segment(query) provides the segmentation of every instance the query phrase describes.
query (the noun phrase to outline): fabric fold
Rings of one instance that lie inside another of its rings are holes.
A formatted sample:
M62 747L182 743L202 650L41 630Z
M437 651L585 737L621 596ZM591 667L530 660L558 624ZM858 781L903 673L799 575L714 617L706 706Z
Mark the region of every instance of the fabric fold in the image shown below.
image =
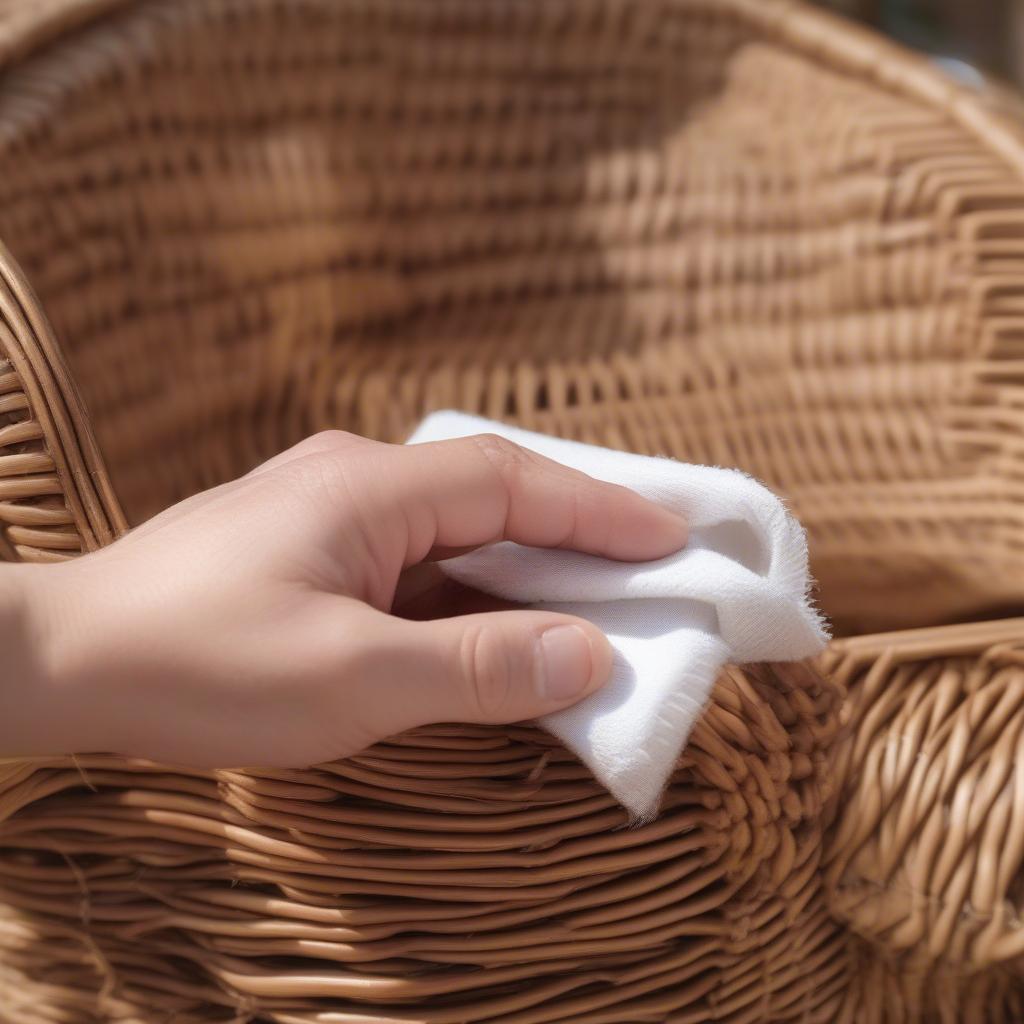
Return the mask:
M660 795L722 667L727 663L800 660L820 652L828 638L826 625L810 600L807 546L802 528L772 492L741 472L610 450L534 433L461 413L446 411L427 416L409 440L410 445L490 432L594 477L631 488L646 497L681 513L690 525L690 538L684 550L658 561L628 564L570 551L537 549L504 542L441 563L444 572L458 581L495 597L587 618L605 632L616 651L612 678L602 690L571 708L543 718L540 724L571 748L636 819L656 814Z

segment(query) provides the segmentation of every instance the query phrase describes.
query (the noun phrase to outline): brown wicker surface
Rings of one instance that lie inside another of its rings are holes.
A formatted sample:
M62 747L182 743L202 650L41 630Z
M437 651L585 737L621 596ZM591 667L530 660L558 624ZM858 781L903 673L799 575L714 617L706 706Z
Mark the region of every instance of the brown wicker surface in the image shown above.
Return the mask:
M558 744L535 729L438 728L423 730L343 763L308 772L188 773L94 757L21 771L2 791L0 814L13 812L2 832L0 946L4 961L54 986L46 1009L69 1012L84 988L99 992L109 978L110 1008L164 1005L186 1015L217 1006L222 1021L250 1006L276 1022L314 1020L318 1011L377 1013L373 1020L547 1022L577 1020L623 1024L670 1015L676 1020L832 1019L846 979L846 945L824 911L820 870L829 749L838 727L838 690L798 666L725 676L669 787L661 816L655 823L629 829L626 814ZM13 1021L38 1021L30 1004ZM41 947L51 966L39 974ZM112 1012L101 998L92 1013Z
M525 2L188 1L121 5L9 70L0 99L0 235L26 273L59 337L129 519L137 520L197 488L221 480L317 428L338 425L397 440L426 409L451 404L614 445L745 467L786 495L809 529L825 605L850 628L885 628L982 612L1019 601L1023 574L1015 409L1021 405L1016 274L1022 264L1022 147L1006 125L969 95L900 52L797 7L737 2ZM69 463L53 477L34 459L4 465L5 489L18 503L7 539L25 557L54 557L102 542L122 524L112 494L98 494L93 460L65 381L54 425ZM24 510L24 495L63 486L83 535ZM46 323L11 324L14 347L52 348ZM31 368L48 394L59 366Z
M326 426L398 440L426 410L450 405L597 443L746 468L784 495L807 526L823 605L846 633L938 624L1024 608L1021 422L1024 408L1024 141L997 101L967 92L900 50L803 7L767 0L0 0L0 329L0 556L47 562L108 544L131 523ZM191 773L104 758L0 766L0 1022L108 1021L477 1022L1021 1021L1023 779L1017 766L1023 623L1011 620L838 641L821 667L730 671L673 780L661 819L631 832L608 797L552 742L534 730L431 729L346 762L299 773Z
M1024 631L1024 618L1001 621L870 636L836 642L821 665L833 682L849 691L844 711L844 735L830 764L839 808L825 854L824 886L831 915L860 938L852 947L854 983L844 1012L859 1021L1024 1021L1024 926Z

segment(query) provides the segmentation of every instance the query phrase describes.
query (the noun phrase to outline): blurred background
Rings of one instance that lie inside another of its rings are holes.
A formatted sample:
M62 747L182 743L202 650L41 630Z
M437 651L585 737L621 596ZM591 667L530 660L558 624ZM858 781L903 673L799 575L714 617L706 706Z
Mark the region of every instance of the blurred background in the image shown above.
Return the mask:
M949 65L950 70L970 80L977 69L1024 87L1024 0L818 0L822 5L868 24L905 44L933 55Z

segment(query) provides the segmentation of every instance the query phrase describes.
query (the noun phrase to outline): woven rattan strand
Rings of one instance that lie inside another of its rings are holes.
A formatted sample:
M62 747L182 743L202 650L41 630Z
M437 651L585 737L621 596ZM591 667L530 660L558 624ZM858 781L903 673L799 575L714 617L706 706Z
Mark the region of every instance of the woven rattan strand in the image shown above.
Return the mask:
M0 0L0 557L47 563L96 549L175 500L237 474L314 430L339 427L397 442L427 410L449 405L595 443L744 468L780 492L806 525L822 604L842 633L818 665L729 669L670 784L661 817L638 830L566 752L538 730L441 726L394 739L349 761L296 772L192 772L105 756L0 764L0 1023L5 1024L263 1024L637 1024L1024 1021L1021 857L1024 853L1024 621L994 617L1024 610L1024 140L1003 92L971 92L894 46L803 5L757 0Z

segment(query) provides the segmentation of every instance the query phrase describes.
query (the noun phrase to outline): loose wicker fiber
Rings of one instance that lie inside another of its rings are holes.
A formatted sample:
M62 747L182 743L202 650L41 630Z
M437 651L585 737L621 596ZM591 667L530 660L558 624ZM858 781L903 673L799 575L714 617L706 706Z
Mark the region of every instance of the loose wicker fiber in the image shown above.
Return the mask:
M1024 138L994 95L969 93L902 51L802 6L757 0L0 0L0 413L0 556L49 562L107 545L132 523L327 426L399 440L426 410L451 405L588 441L748 469L784 495L807 526L823 605L845 633L819 664L727 671L671 782L660 818L637 830L569 754L538 730L440 727L397 738L349 761L299 772L191 772L93 754L70 760L0 764L0 1023L164 1022L619 1024L710 1021L1022 1021L1024 777L1015 757L1024 727L1024 620L944 625L1024 609L1024 516L1020 433L1024 406Z

